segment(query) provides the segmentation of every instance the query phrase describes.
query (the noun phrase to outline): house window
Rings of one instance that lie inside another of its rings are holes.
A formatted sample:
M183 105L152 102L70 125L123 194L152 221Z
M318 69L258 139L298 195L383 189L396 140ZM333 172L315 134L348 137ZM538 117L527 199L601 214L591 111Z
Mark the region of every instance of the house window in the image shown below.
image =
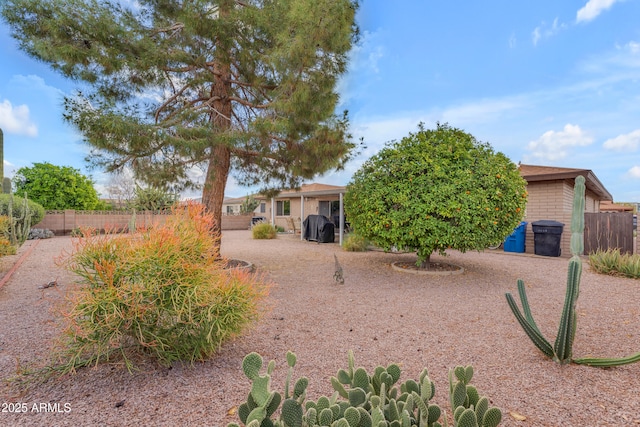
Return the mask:
M229 206L225 207L227 208L227 215L232 215L234 213L233 206Z
M289 216L290 214L290 201L288 200L284 200L282 201L277 201L276 204L276 215L279 216Z
M261 204L260 202L260 213L265 213L266 211L266 203L262 202Z

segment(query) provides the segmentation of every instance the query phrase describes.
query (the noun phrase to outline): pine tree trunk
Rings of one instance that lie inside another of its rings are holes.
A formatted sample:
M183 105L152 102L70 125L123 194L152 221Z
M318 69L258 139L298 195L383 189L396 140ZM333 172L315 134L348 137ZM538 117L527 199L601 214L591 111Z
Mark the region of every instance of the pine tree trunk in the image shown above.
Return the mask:
M218 145L212 148L208 166L205 184L203 190L203 194L202 201L214 218L215 233L221 231L222 209L226 184L230 168L230 152L229 148L223 145Z
M213 100L210 116L210 120L213 125L215 133L212 137L212 142L203 194L202 201L214 218L214 233L221 233L222 209L226 185L230 169L231 159L231 149L222 142L226 138L218 136L225 134L231 129L232 105L229 98L231 93L231 67L229 63L222 60L223 55L219 53L212 67L215 80L211 88L210 96ZM228 15L233 2L224 1L219 4L220 17ZM225 48L219 39L216 48L221 53ZM218 245L216 257L220 255L219 251L220 239L216 239Z

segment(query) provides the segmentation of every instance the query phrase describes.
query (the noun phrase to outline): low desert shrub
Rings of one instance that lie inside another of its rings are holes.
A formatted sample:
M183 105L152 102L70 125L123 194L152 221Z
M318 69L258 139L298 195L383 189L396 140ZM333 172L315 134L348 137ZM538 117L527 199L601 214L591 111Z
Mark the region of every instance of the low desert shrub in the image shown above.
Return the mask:
M272 225L268 223L257 223L252 229L252 235L254 239L272 239L276 238L277 234L276 228Z
M589 262L592 269L597 273L622 276L636 279L640 279L640 254L621 254L620 249L609 249L605 251L601 250L594 252L589 255Z
M355 233L349 233L345 238L343 244L343 249L347 251L360 252L366 251L368 243L365 238Z
M134 354L147 354L164 366L176 361L192 362L205 359L214 353L224 341L239 333L259 316L259 304L267 292L267 286L260 276L234 269L224 269L225 261L216 258L218 238L211 235L213 220L200 204L190 204L185 207L176 207L164 223L146 231L118 234L109 233L97 235L85 234L78 239L72 252L59 260L68 270L78 275L80 286L70 294L70 307L64 313L67 323L60 361L64 371L71 371L75 368L108 360L114 353L121 354L129 370L134 365L130 356Z

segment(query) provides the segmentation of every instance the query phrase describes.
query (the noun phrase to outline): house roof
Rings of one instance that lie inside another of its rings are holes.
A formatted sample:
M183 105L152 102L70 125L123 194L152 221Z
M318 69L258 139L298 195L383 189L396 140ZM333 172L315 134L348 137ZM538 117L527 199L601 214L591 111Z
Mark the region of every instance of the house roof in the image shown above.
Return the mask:
M299 190L292 190L290 189L284 190L275 198L288 198L304 196L309 197L326 196L331 195L344 194L346 191L346 187L316 183L302 185ZM255 196L258 198L264 198L264 196Z
M229 197L225 197L223 201L223 204L227 205L230 204L241 204L245 201L247 196L243 197L239 197L233 198Z
M586 188L596 194L600 200L613 201L612 196L591 170L583 169L555 167L531 165L519 164L520 175L528 182L535 182L550 181L570 179L574 179L580 175L584 177Z
M614 203L610 201L601 201L599 206L601 212L633 212L634 209L633 206Z

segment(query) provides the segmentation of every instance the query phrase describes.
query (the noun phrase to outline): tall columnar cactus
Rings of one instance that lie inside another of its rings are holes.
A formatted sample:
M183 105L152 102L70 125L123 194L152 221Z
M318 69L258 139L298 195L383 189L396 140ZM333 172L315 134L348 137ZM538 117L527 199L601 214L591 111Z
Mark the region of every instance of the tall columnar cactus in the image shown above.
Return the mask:
M11 193L11 181L8 177L4 177L4 147L3 132L0 127L0 178L2 178L2 192L6 194Z
M517 282L518 291L522 308L522 313L510 293L505 294L507 301L516 318L536 347L542 351L545 355L562 364L572 363L603 367L616 366L640 361L640 352L624 358L572 358L572 348L577 324L576 307L582 270L582 262L580 256L583 252L584 248L583 238L584 226L585 178L579 175L575 181L571 228L571 238L570 247L572 256L569 262L565 300L557 337L554 346L549 343L538 328L532 315L526 294L524 283L520 278Z
M0 177L4 178L4 145L3 132L1 128L0 129Z
M10 222L8 233L9 235L9 240L12 245L20 246L25 242L29 234L31 227L31 214L26 193L23 199L23 204L18 217L15 217L13 213L13 195L10 196L8 207L8 215Z
M11 179L7 177L4 177L2 183L2 193L6 194L10 194L12 189Z

